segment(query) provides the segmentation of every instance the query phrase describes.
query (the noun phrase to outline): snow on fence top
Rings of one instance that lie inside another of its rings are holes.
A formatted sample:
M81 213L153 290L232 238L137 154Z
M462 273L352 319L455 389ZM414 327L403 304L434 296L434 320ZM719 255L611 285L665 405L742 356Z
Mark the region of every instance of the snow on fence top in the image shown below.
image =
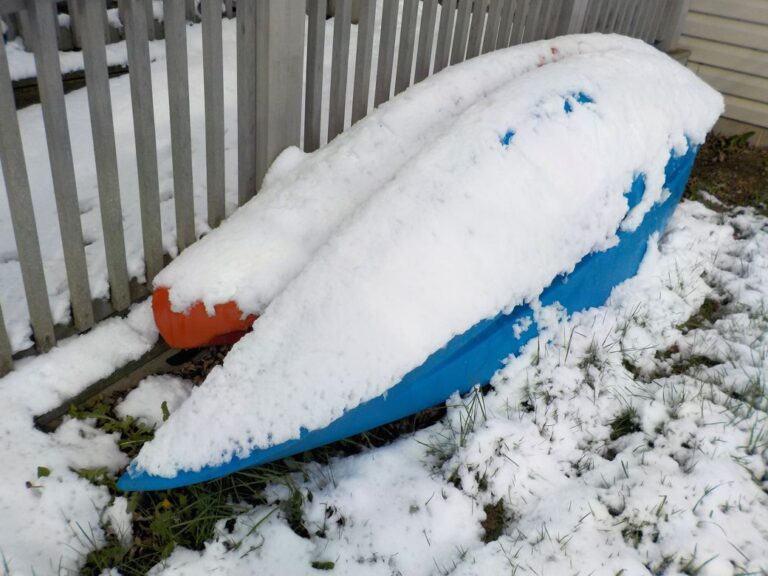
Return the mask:
M273 169L267 189L227 225L189 253L188 263L197 262L198 292L177 298L182 302L235 282L238 273L229 269L247 267L255 296L248 296L246 286L239 286L245 307L266 307L253 329L147 444L136 461L136 469L163 476L216 464L298 436L301 430L321 428L352 407L383 393L440 347L478 322L536 297L557 275L572 270L583 256L611 245L621 224L630 229L663 194L663 171L671 150L684 151L688 141L700 144L722 110L722 98L688 70L638 40L593 35L566 37L510 49L476 59L436 76L388 104L320 152L300 160L292 151ZM624 192L640 172L646 176L645 197L630 215ZM445 92L467 103L450 107L445 120L433 116L433 108L447 106ZM179 280L183 270L180 263L161 278ZM252 273L268 265L267 279ZM415 144L409 143L421 129L425 131ZM304 237L295 242L283 240L299 234ZM227 267L217 265L226 253ZM208 280L222 274L222 283Z

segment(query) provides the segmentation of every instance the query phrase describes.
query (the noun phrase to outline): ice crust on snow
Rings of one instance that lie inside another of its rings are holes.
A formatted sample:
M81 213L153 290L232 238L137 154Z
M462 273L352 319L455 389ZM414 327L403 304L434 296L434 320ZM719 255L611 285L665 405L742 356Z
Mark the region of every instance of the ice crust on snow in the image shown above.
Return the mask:
M527 54L549 53L559 57L476 97L458 118L351 213L282 292L267 307L251 333L236 344L224 362L158 432L136 459L136 468L162 477L219 463L299 436L301 429L319 429L361 403L383 393L452 338L482 320L534 298L559 274L569 272L585 254L611 246L629 208L624 193L638 174L645 176L646 192L624 225L631 229L663 194L664 168L672 150L683 152L689 143L701 143L723 109L722 98L687 69L642 42L615 36L586 35L566 37L502 51L458 65L455 70L485 67L490 60L497 71ZM334 150L359 139L377 115L364 119L357 129L341 136ZM565 109L564 100L581 92L593 100ZM341 156L327 163L328 172L342 170L347 159ZM424 82L424 91L443 82L441 73ZM390 114L406 99L398 97L385 107ZM296 210L292 230L301 230L302 214ZM511 129L515 134L507 147L499 141ZM433 106L430 98L419 98L424 111ZM379 160L375 146L368 160L373 165ZM215 422L217 426L199 430L199 422ZM252 259L260 246L250 246Z

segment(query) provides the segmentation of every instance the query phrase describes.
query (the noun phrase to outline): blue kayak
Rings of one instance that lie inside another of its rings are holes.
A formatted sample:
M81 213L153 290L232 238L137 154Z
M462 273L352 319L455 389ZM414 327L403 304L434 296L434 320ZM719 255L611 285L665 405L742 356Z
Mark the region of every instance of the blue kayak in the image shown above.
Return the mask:
M213 480L243 469L269 463L356 435L442 403L454 393L467 393L474 385L487 383L508 357L517 353L539 333L532 310L528 305L519 305L508 314L500 314L494 318L480 322L431 355L423 364L409 373L386 393L357 406L324 428L310 431L304 429L298 438L263 449L255 449L245 458L234 458L222 465L205 467L196 471L180 471L173 477L154 476L130 467L116 485L123 491L163 490ZM670 195L648 211L640 225L631 232L621 230L616 233L620 242L606 251L592 253L583 258L570 274L556 278L540 296L542 306L558 303L568 312L572 313L602 305L608 298L613 288L637 273L651 236L663 231L683 193L699 147L690 145L682 156L673 153L665 169L665 185ZM640 202L645 190L645 178L641 173L625 193L630 210Z

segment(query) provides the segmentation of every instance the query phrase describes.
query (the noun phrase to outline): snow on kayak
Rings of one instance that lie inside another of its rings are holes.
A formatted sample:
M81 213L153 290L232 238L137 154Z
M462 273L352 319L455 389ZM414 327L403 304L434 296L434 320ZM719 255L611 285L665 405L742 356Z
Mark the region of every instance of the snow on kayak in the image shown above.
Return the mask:
M431 147L477 99L536 67L579 53L597 53L617 49L624 44L619 37L595 35L560 39L554 52L546 41L523 46L510 53L493 53L466 65L451 67L413 87L351 128L348 132L313 154L305 155L295 148L289 149L275 163L258 195L232 215L225 223L185 251L156 277L153 306L159 330L169 345L181 348L203 346L227 334L246 331L254 320L353 211L390 180L424 149Z
M396 396L408 414L410 396L394 394L430 360L446 349L461 355L448 344L505 313L511 317L543 294L542 302L592 282L614 285L623 279L611 275L622 261L595 258L604 254L618 255L626 238L644 249L648 236L661 228L682 191L695 150L722 111L722 97L685 68L639 40L591 35L556 39L483 56L455 68L498 68L533 50L558 56L490 91L471 95L472 103L385 180L367 200L338 220L338 227L285 287L266 307L251 332L235 345L225 360L155 434L120 481L121 488L159 487L163 482L136 482L135 478L177 478L190 474L183 484L230 472L232 461L246 466L251 455L288 445L291 449L268 453L275 458L310 446L302 438L335 439L321 434L353 415ZM432 108L435 92L424 90L408 111L416 116ZM354 144L379 117L374 114L348 135L347 152L360 150ZM296 211L293 225L279 232L285 237L300 233L310 212ZM524 314L503 338L512 339L527 331L533 319ZM247 252L239 247L228 268L251 266ZM348 159L338 154L325 166L328 172L345 170ZM276 179L271 194L277 195L290 179L301 180L302 167L295 176ZM360 166L375 167L377 146L369 146ZM581 285L561 278L582 266ZM478 375L467 373L458 389L471 387ZM224 260L225 251L208 256ZM192 474L206 469L207 477Z

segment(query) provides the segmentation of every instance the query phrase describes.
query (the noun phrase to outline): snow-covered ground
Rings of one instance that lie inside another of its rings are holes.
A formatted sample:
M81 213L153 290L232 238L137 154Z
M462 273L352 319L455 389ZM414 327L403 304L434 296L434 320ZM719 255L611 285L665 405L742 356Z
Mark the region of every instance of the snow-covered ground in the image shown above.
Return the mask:
M333 562L333 574L760 574L768 571L767 465L768 461L768 221L745 210L720 215L695 202L684 201L660 242L654 239L638 276L617 287L607 305L558 321L558 311L544 309L539 316L551 318L547 331L497 374L487 395L450 399L447 418L387 446L323 464L308 465L293 479L304 497L301 513L309 538L294 534L277 502L289 496L284 484L266 489L268 503L241 514L233 527L222 524L203 551L177 549L153 574L257 573L262 574L313 574L313 563ZM102 542L107 529L130 535L126 502L76 475L71 468L106 466L112 473L127 463L115 445L117 438L80 421L69 420L49 437L33 429L31 418L147 348L155 337L146 307L139 307L127 321L114 321L87 335L73 338L53 353L26 361L0 385L3 461L0 473L0 550L11 574L46 574L77 567L84 560L83 551ZM156 411L160 397L148 392L146 408ZM38 465L50 469L50 475L38 478ZM110 346L117 340L126 343L117 351Z

